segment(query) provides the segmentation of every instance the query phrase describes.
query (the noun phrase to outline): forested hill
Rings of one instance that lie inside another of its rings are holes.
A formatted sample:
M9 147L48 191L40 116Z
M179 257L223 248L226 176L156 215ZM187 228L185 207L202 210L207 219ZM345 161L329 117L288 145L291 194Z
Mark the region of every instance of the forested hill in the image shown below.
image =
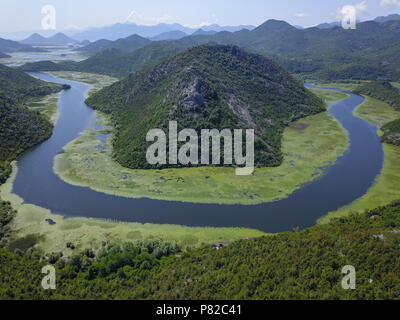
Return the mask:
M283 21L269 20L252 31L244 30L232 33L228 32L220 32L214 35L195 35L172 41L157 41L130 53L124 53L119 50L107 54L101 53L79 63L62 63L59 68L105 74L120 77L127 76L130 72L147 69L169 57L196 45L211 43L235 45L249 49L276 60L290 72L306 77L316 77L320 79L374 79L383 78L393 80L400 79L400 31L400 21L389 21L382 23L371 21L359 23L356 30L345 30L340 27L325 29L311 28L300 30ZM38 67L31 63L28 67L24 65L23 70L30 71Z
M78 253L67 259L55 254L47 256L46 261L38 261L33 250L24 254L18 249L19 255L0 248L0 299L155 299L159 300L178 299L186 300L203 299L268 299L272 300L287 299L397 299L400 295L400 201L391 205L337 220L325 225L319 225L306 230L263 237L256 239L238 241L218 250L208 246L181 253L175 253L179 249L167 243L147 243L138 242L119 247L106 246L95 252L88 250ZM50 263L57 267L57 290L44 291L41 286L42 277L41 268ZM344 290L341 285L343 277L342 268L349 265L354 266L356 273L356 290Z
M0 52L0 58L9 58L10 56L4 53Z
M119 39L115 41L111 41L103 39L104 40L99 40L88 45L77 49L77 51L80 51L90 55L92 55L108 49L115 49L121 52L131 52L135 50L143 47L152 42L150 40L142 37L138 35L134 34L134 35L124 38Z
M361 86L354 90L354 93L359 94L366 95L385 102L387 103L396 109L400 111L400 93L398 89L392 86L390 82L380 80L382 81L374 81L365 84Z
M20 71L13 68L10 68L0 64L0 92L3 98L4 99L8 100L13 104L25 102L29 98L41 96L60 91L62 88L62 86L57 84L48 83L32 77L25 73Z
M48 83L34 78L20 71L0 65L0 169L0 183L4 182L10 172L10 167L9 163L26 150L49 138L52 130L52 126L46 118L36 112L31 111L23 104L28 102L32 97L38 97L63 90L62 85Z
M194 128L200 136L201 129L229 129L248 128L255 129L256 166L277 166L282 162L281 143L283 130L288 123L302 117L324 111L325 104L273 61L234 46L205 45L190 49L164 62L147 72L135 74L91 96L86 102L92 107L113 115L117 129L114 142L114 148L116 159L125 166L132 168L151 168L146 160L146 134L150 129L159 128L168 133L168 121L178 121L179 129Z

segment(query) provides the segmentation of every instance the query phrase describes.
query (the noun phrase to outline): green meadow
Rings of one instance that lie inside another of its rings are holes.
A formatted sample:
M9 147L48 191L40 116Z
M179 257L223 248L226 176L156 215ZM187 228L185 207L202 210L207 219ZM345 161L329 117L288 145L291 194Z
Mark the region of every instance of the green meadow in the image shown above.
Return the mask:
M362 212L369 209L383 206L400 198L400 148L394 145L384 144L384 150L385 156L384 163L384 167L381 173L376 179L374 184L363 197L346 206L319 219L318 223L327 223L333 218L343 217L356 212ZM380 127L384 124L393 120L400 118L400 112L387 104L378 100L366 97L366 101L355 110L355 115L364 119Z

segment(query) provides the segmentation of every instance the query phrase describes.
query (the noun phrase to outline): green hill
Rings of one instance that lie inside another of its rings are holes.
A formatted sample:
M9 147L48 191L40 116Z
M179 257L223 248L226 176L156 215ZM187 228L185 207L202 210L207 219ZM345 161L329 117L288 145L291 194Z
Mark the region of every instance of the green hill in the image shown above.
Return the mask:
M84 47L77 49L77 51L80 51L90 55L92 55L108 49L115 49L125 53L134 51L145 46L152 41L135 34L128 37L119 39L115 41L111 41L103 39L90 44Z
M400 94L397 88L393 87L388 81L384 81L380 80L381 81L374 81L365 84L361 86L354 90L354 93L359 94L366 95L385 102L392 106L397 110L400 110Z
M52 126L46 118L36 112L31 111L23 105L33 98L42 96L61 91L64 87L60 85L48 83L34 78L18 70L9 68L0 64L0 139L1 143L0 148L0 183L3 183L8 176L10 169L9 163L25 151L40 143L50 137L52 130Z
M35 48L29 45L19 43L19 42L14 41L1 38L0 39L0 51L5 52L45 52L45 49Z
M382 141L386 143L393 144L399 146L400 146L400 118L396 120L391 122L384 125L381 129L384 133L382 137Z
M10 56L4 53L0 52L0 58L9 58Z
M74 253L69 259L62 258L57 254L50 255L43 261L37 259L41 256L31 249L22 257L21 250L35 242L27 238L11 244L21 254L15 254L0 248L0 299L118 299L185 300L266 299L273 300L294 299L365 299L398 299L400 295L400 236L400 201L387 206L337 220L325 225L318 225L306 230L234 242L218 250L208 246L181 253L176 253L180 249L169 244L155 241L130 243L122 247L106 245L96 252L89 250ZM44 292L41 288L41 267L49 263L57 265L57 290ZM342 268L348 265L354 266L356 273L356 290L344 290L341 285L343 277Z
M284 127L293 120L326 110L324 103L274 62L259 55L252 54L233 46L206 45L190 49L158 65L147 72L134 74L123 80L91 96L87 101L90 106L112 115L117 127L114 144L116 158L122 165L133 168L150 168L146 161L146 134L150 129L161 128L168 132L168 122L172 120L178 121L180 131L184 128L193 128L200 134L201 129L221 129L255 128L256 164L260 166L275 166L281 164L282 156L280 147Z

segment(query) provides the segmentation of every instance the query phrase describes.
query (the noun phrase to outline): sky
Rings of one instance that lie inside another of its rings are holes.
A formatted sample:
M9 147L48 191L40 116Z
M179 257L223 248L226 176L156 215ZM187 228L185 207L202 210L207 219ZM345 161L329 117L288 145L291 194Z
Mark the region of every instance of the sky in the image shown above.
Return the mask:
M354 5L357 9L357 18L362 21L372 19L377 16L400 12L400 0L275 0L136 0L0 0L0 33L20 31L37 30L42 29L42 20L44 16L41 11L45 5L53 5L56 11L56 29L60 31L70 29L81 29L120 23L131 22L143 25L154 25L160 23L179 23L186 26L198 28L202 26L215 23L221 25L259 25L269 19L277 19L284 20L294 25L311 26L324 22L338 21L340 10L344 5Z

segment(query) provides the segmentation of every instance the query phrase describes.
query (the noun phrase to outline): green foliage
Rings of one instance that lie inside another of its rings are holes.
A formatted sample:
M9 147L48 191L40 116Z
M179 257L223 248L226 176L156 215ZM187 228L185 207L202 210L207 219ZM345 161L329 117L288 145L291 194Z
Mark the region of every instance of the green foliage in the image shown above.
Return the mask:
M63 87L61 85L50 83L34 78L23 72L0 64L0 100L7 100L14 104L20 104L26 102L29 98L38 97L61 91Z
M0 148L0 183L4 183L10 172L10 167L9 163L25 151L42 142L50 137L52 130L52 126L47 118L26 108L23 104L28 102L32 98L47 95L61 90L66 87L61 85L49 83L36 79L20 71L0 65L0 139L1 143Z
M4 246L5 244L3 240L8 234L10 230L9 229L7 225L12 220L16 213L16 211L12 209L11 204L8 202L2 201L0 198L0 248Z
M384 133L381 139L382 139L383 142L391 144L398 146L400 146L400 118L396 120L391 122L384 125L381 129Z
M249 128L255 129L256 138L255 145L256 152L255 156L256 166L277 166L282 162L281 141L284 127L289 123L305 116L325 111L324 103L275 63L259 55L249 53L237 47L229 46L206 45L190 49L164 62L147 72L135 74L91 96L86 102L94 108L112 115L116 125L116 131L114 145L116 159L125 166L132 168L154 168L146 162L146 135L149 130L159 128L167 132L169 121L174 120L178 121L179 130L186 128L194 128L200 137L201 129L226 129Z
M328 224L315 226L310 229L234 242L218 250L208 246L182 253L174 244L160 241L141 241L118 246L107 243L95 254L89 249L65 259L55 253L46 257L46 261L56 261L57 273L57 290L50 292L40 291L41 267L44 263L37 261L37 255L32 252L23 257L0 249L0 299L155 299L159 300L180 299L367 299L398 299L400 295L400 200L390 205L348 217L335 220ZM342 290L341 283L343 277L342 268L347 265L355 266L357 274L357 290Z
M388 81L379 80L381 81L373 81L369 83L362 85L353 91L353 92L357 94L366 95L385 102L387 103L396 109L400 111L400 94L397 88L393 87Z
M99 40L77 50L85 53L91 55L95 54L108 49L116 49L122 52L131 52L138 49L143 47L151 42L151 40L142 37L136 34L135 34L128 37L119 39L115 41L111 41L103 39Z

